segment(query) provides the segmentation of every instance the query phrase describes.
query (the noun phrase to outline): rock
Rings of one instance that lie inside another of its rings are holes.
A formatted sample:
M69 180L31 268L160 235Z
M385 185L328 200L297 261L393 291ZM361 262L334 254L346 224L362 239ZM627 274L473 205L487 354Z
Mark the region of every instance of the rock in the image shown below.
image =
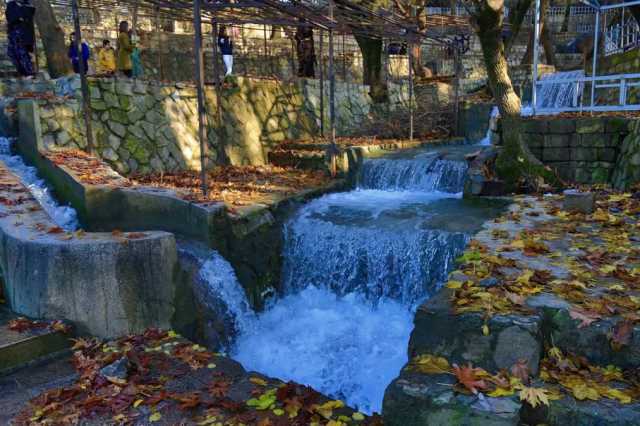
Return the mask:
M104 367L100 371L100 373L103 377L108 378L117 379L122 381L126 380L128 376L129 362L127 357L125 356L110 364Z
M159 173L165 171L164 165L162 161L158 158L154 157L150 160L149 164L154 171Z
M133 87L132 83L126 80L117 80L115 89L117 94L120 95L132 96L134 95L133 91Z
M108 108L119 108L120 106L118 98L114 93L110 92L104 92L104 100Z
M121 144L121 140L120 138L113 135L114 134L109 134L108 139L108 143L109 145L112 149L117 151Z
M566 190L564 192L563 209L567 211L574 211L583 213L588 214L592 213L595 209L595 194L590 192L581 192L574 190Z
M127 132L125 126L120 123L112 121L108 121L108 125L110 129L113 133L121 138L124 138Z
M58 133L57 133L56 137L57 145L64 146L68 144L71 140L71 138L68 132L64 130Z
M530 297L526 300L526 305L533 308L541 308L564 309L568 309L572 306L568 302L554 295L547 293L543 293L538 295Z
M499 284L499 280L494 277L490 277L484 279L479 282L479 285L483 287L492 287Z
M118 157L115 151L111 148L106 148L102 153L102 158L106 159L104 160L114 161L118 160Z

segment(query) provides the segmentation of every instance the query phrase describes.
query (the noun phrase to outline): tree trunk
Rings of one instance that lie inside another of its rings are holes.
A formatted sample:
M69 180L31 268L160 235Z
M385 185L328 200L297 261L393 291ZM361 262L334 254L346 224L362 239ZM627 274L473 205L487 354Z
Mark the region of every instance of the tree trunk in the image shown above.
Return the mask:
M508 68L502 36L504 5L504 0L483 0L476 13L472 16L474 28L480 40L490 87L493 92L495 101L503 121L503 128L518 129L521 110L521 103L513 88L508 72ZM540 180L557 183L554 176L536 157L532 155L527 146L522 140L518 131L503 132L503 145L496 161L496 171L498 175L505 183L508 190L516 190L523 185L530 187L538 187Z
M52 78L55 78L70 74L72 71L71 63L67 55L67 49L64 32L58 23L53 10L48 0L34 0L33 4L36 8L35 19L42 41L47 61L47 68Z
M509 16L509 20L511 31L505 42L505 51L507 56L508 56L521 30L524 19L534 0L519 0Z
M374 102L381 103L388 101L388 93L386 83L383 79L382 66L382 40L356 35L355 37L363 56L363 83L370 86L370 94Z

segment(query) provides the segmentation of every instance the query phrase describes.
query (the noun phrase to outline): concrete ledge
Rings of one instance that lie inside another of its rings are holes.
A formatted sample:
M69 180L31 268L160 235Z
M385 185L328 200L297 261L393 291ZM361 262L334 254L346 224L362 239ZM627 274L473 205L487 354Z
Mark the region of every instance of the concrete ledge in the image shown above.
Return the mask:
M0 161L0 178L3 184L1 192L5 202L0 205L0 263L5 281L5 296L12 310L21 315L45 319L66 319L74 323L79 333L88 333L105 338L140 332L149 327L170 327L174 313L175 277L178 268L176 244L173 235L165 232L152 232L134 235L105 233L71 234L61 232L14 175Z

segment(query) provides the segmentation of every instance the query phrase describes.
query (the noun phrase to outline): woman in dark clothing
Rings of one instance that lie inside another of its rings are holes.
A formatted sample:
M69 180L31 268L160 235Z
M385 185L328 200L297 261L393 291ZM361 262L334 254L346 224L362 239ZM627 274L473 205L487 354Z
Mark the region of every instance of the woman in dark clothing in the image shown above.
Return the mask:
M30 53L33 52L35 43L34 28L34 20L35 8L26 0L7 0L7 4L5 13L7 22L8 43L7 54L12 61L18 72L22 76L29 77L34 75L33 65Z

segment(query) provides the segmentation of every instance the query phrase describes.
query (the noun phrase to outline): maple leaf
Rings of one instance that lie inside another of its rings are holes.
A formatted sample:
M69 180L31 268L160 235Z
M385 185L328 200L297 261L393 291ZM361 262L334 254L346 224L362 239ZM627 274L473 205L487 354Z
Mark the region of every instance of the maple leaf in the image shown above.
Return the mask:
M525 359L520 359L511 367L510 371L513 376L521 380L525 384L529 383L531 373L528 365L528 361Z
M610 334L611 345L614 350L620 350L624 346L628 345L631 339L633 333L633 329L634 323L629 320L621 320L614 326L612 331Z
M572 319L581 321L579 328L583 328L588 326L602 317L598 314L593 312L588 312L580 310L574 309L573 308L569 310L569 314Z
M549 405L549 401L546 389L529 387L525 387L520 391L519 396L521 401L524 401L534 408L540 405Z
M231 381L227 380L216 380L211 383L208 388L210 394L217 398L221 398L225 397L231 385Z
M466 389L470 391L474 394L477 394L479 390L487 389L487 383L482 379L478 379L476 375L484 370L477 368L473 368L470 363L466 366L460 367L456 364L453 364L453 372L457 379L459 383L463 385Z

